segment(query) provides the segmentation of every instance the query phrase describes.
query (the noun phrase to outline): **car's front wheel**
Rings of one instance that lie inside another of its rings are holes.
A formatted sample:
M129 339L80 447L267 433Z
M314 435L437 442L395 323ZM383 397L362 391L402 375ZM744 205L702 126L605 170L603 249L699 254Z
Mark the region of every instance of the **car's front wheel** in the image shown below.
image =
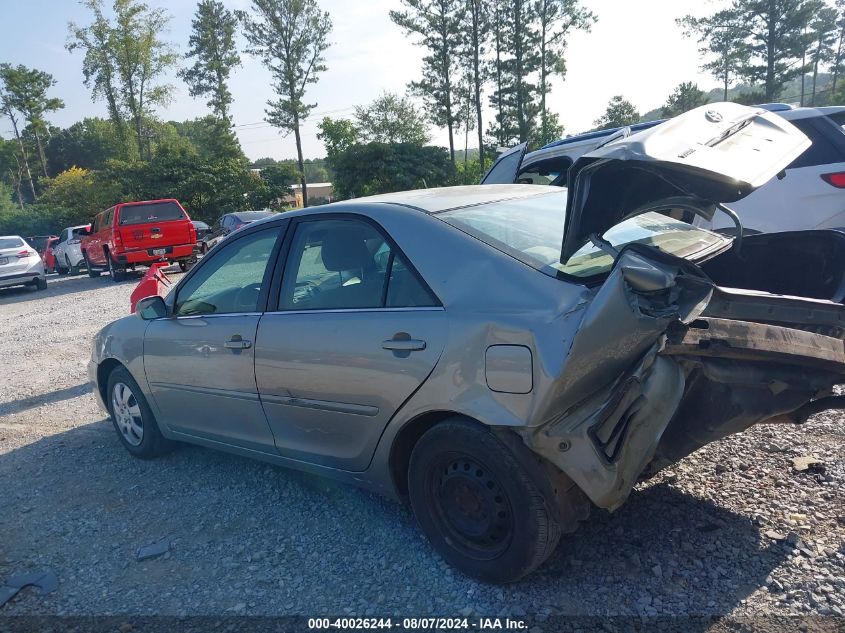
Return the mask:
M79 272L79 267L77 266L72 265L68 257L66 255L66 261L67 267L71 275L77 275Z
M138 384L125 367L117 367L110 373L107 384L107 404L110 415L121 442L132 455L144 459L154 458L166 453L172 448L172 443L162 436L152 412Z
M456 418L439 423L424 434L413 448L408 471L408 490L412 509L422 529L436 550L451 564L466 574L488 582L503 583L516 581L541 565L555 549L561 534L561 528L553 514L554 502L543 493L544 487L507 446L485 427L467 420Z

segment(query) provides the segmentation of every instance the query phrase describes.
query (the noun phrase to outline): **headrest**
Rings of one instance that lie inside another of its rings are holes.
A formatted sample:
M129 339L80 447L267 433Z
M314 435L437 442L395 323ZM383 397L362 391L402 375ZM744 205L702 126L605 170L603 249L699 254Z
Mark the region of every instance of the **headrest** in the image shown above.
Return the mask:
M321 253L321 258L326 269L330 271L341 271L370 268L374 265L373 258L365 243L363 233L356 227L342 228L336 228L326 234L322 242Z

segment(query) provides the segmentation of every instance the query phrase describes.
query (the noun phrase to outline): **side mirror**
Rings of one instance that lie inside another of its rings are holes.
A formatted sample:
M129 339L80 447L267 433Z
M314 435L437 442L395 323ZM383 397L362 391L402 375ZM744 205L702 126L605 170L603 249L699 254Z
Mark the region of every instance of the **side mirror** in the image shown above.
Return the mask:
M163 298L157 295L153 295L139 300L136 305L136 315L143 320L152 320L167 317L167 308Z

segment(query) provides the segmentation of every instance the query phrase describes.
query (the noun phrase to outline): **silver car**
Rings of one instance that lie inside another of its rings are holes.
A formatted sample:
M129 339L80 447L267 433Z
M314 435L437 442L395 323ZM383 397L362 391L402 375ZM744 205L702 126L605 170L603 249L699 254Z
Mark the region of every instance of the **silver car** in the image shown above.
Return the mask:
M164 297L142 298L136 314L107 325L94 339L89 376L127 451L142 459L162 454L176 441L195 443L366 486L396 499L407 499L424 533L445 559L465 573L493 582L512 582L537 568L595 506L613 511L624 503L636 482L709 443L760 422L803 422L812 412L843 405L831 388L845 380L845 234L825 231L732 238L692 226L694 215L732 214L729 205L765 182L806 147L808 139L781 118L730 103L693 111L636 139L588 154L575 164L574 190L526 185L496 185L423 190L366 198L277 215L244 228L216 247Z
M31 286L38 290L43 290L47 288L46 274L43 262L37 251L20 236L0 236L0 288L24 285Z

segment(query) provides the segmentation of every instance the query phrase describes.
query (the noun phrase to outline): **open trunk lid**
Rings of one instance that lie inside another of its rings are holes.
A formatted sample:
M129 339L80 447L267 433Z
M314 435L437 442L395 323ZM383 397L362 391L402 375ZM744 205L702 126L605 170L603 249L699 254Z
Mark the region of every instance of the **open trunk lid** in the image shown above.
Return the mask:
M561 250L561 262L565 262L594 233L600 235L607 229L649 205L671 196L688 195L710 204L734 202L745 197L779 173L810 145L809 139L788 121L768 111L732 103L716 103L699 107L652 128L609 143L583 156L570 167L564 238Z

